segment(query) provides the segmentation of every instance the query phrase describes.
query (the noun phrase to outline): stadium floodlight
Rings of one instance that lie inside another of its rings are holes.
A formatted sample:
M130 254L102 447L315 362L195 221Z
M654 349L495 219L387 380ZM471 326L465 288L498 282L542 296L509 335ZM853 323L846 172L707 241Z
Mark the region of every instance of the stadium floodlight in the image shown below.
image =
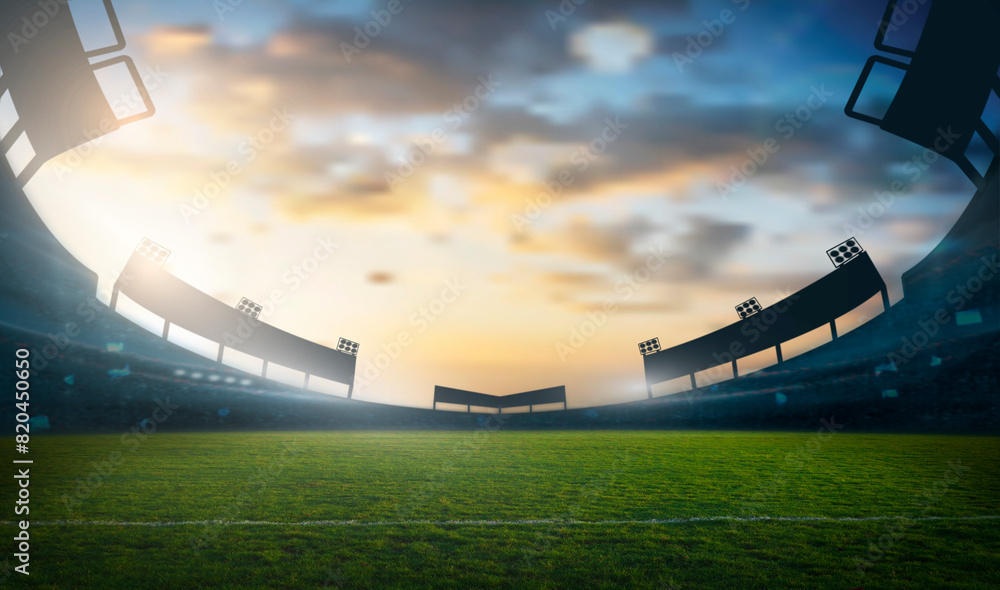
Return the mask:
M658 338L654 338L643 342L641 342L638 344L641 354L645 356L653 353L660 352L661 348Z
M135 250L139 254L160 266L163 266L170 255L171 251L147 238L143 238Z
M340 338L338 342L337 350L346 354L357 356L359 347L359 343L351 341L344 338Z
M255 319L258 318L262 310L262 306L245 297L239 301L236 307L239 311Z
M847 240L828 250L827 253L834 266L838 268L857 257L860 253L865 252L856 238L852 237Z
M740 319L744 319L761 311L762 307L754 296L735 307Z
M996 91L997 58L995 33L1000 27L1000 14L991 0L932 3L919 32L919 41L913 51L885 44L886 32L896 30L897 0L889 0L874 41L877 49L906 57L909 64L874 54L867 61L845 107L847 116L878 126L883 130L915 143L955 162L978 189L985 189L988 170L974 164L968 155L974 138L996 156L1000 151L1000 142L983 115ZM888 107L879 119L854 109L876 64L905 72ZM962 35L955 35L956 26L961 26Z

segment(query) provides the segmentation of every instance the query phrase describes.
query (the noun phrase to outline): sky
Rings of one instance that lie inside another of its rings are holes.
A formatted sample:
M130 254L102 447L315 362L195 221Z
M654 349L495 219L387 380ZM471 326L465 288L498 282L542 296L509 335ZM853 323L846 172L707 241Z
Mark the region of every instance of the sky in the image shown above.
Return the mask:
M265 305L262 320L303 337L334 347L341 336L361 343L356 398L428 408L435 384L499 395L566 384L571 407L645 398L639 342L657 336L665 349L736 321L734 306L753 296L768 305L833 271L825 250L853 236L868 250L896 300L901 299L900 275L930 251L966 206L973 188L949 161L925 162L923 149L844 115L843 107L869 54L882 7L865 2L640 1L529 2L244 0L134 1L116 7L133 56L157 113L47 163L26 191L59 240L100 277L102 298L142 236L171 249L167 270L233 306L244 296ZM99 2L75 0L72 7L87 48L105 44L108 32ZM123 116L143 110L121 68L108 68L99 74L109 100ZM899 74L876 69L857 108L877 116L892 97ZM837 322L843 334L880 311L876 300ZM786 358L830 338L820 330L787 347ZM919 13L889 42L912 44ZM746 368L774 363L773 353L761 353Z

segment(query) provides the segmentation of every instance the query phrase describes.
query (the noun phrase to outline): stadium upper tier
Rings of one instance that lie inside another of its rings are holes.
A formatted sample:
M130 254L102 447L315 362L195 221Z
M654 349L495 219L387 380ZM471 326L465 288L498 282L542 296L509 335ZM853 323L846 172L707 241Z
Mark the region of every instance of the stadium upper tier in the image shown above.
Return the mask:
M828 323L836 340L836 319L861 305L880 292L884 308L889 310L889 299L885 284L867 253L861 251L856 257L816 282L772 305L748 315L736 322L702 337L668 349L643 355L647 386L684 376L690 375L692 390L697 388L695 373L725 364L732 364L733 378L738 377L738 360L771 348L776 348L779 364L782 359L780 348L782 343L807 333Z

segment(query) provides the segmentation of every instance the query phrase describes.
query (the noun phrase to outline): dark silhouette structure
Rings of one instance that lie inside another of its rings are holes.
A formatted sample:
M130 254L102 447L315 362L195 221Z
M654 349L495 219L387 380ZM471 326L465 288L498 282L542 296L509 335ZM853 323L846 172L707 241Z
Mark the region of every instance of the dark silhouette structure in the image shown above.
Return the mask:
M171 325L176 325L218 344L218 362L223 362L226 350L232 349L263 360L261 376L267 377L268 363L274 363L305 373L302 387L308 388L311 375L347 385L349 399L352 395L357 355L328 348L296 336L269 325L233 307L228 306L175 277L144 255L137 252L132 255L114 286L110 307L116 310L119 294L123 294L147 310L164 319L163 337L167 339Z
M503 408L523 407L528 405L529 413L533 412L533 406L551 403L563 403L563 409L567 409L565 386L561 386L502 396L498 396L439 386L435 386L433 408L435 410L438 403L447 403L467 406L467 412L471 412L471 406L496 408L502 413Z
M0 143L5 154L21 138L29 143L35 156L19 171L15 171L17 181L22 187L49 159L113 131L124 125L152 116L155 110L134 63L129 56L119 56L91 64L90 59L124 50L125 40L110 0L103 0L116 41L114 45L89 51L85 50L66 0L39 2L35 0L5 0L0 23L0 67L4 73L0 81L0 93L9 92L19 118ZM125 64L147 111L119 119L100 86L95 71L116 64Z
M953 281L965 281L968 277L956 261L975 253L996 254L1000 232L1000 188L998 184L998 129L989 129L981 118L991 92L1000 97L1000 50L995 37L1000 27L1000 0L939 1L931 3L918 43L913 51L890 46L885 43L897 2L889 0L874 42L875 49L910 59L909 64L875 55L867 61L845 109L847 116L877 125L883 130L921 145L956 163L978 189L963 214L932 252L902 276L905 297L933 298L943 305ZM853 111L875 62L905 70L905 75L882 120ZM976 133L992 152L993 157L984 174L975 168L965 153Z
M886 285L866 252L861 252L850 262L842 265L828 275L790 296L764 309L716 331L696 339L659 352L643 356L648 396L652 398L652 385L689 375L692 389L698 388L694 373L729 363L732 367L734 378L738 376L737 361L741 358L775 347L778 361L783 362L780 344L829 323L833 339L837 338L835 320L881 292L884 309L890 308Z
M877 49L911 59L908 64L876 55L869 58L845 108L845 113L850 117L878 125L881 129L930 149L955 162L979 189L986 185L985 175L975 168L965 154L975 133L996 154L998 150L998 138L981 119L991 91L1000 95L1000 81L996 75L1000 66L1000 51L997 47L997 32L1000 28L1000 2L986 0L936 1L931 3L928 15L915 50L911 51L886 45L884 41L896 7L896 0L889 0L874 43ZM881 120L853 109L876 62L904 70L905 74L897 92Z

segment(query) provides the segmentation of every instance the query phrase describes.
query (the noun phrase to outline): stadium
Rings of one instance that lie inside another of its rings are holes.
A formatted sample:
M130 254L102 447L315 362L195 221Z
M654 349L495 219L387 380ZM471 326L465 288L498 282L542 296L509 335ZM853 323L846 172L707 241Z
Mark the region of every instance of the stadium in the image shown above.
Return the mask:
M894 172L873 182L908 200L892 179L921 161L958 208L930 215L951 220L915 258L889 257L893 243L856 220L819 251L808 252L790 237L786 262L822 260L771 297L760 296L776 284L740 279L722 283L731 308L680 330L696 303L652 305L643 298L674 283L717 280L699 269L711 259L691 256L680 275L675 260L642 243L612 297L575 271L560 271L562 283L540 278L536 289L570 298L569 324L535 315L541 305L517 295L504 300L513 312L467 305L501 274L465 284L430 269L409 284L391 263L364 271L365 287L353 287L349 274L316 288L338 256L379 259L381 252L319 239L292 215L288 233L237 260L226 247L204 249L196 234L221 231L207 221L243 177L266 186L282 173L271 160L290 124L278 110L253 111L269 120L224 166L226 179L163 204L158 196L131 199L148 221L121 229L120 213L86 202L76 183L91 174L103 193L131 186L99 176L128 176L101 155L123 144L148 185L160 174L129 141L164 142L157 118L178 116L163 105L200 104L142 73L146 63L209 63L253 49L196 45L202 29L150 29L142 58L128 55L129 25L143 19L117 2L17 0L2 7L0 124L4 153L0 231L0 352L9 362L0 379L11 396L0 409L10 440L3 496L13 505L2 525L12 538L0 581L5 587L110 588L158 585L173 588L721 588L992 588L1000 584L998 413L1000 201L1000 55L992 39L1000 23L996 1L888 3L873 22L845 19L868 45L836 110L808 100L789 112L787 150L758 130L759 145L718 164L722 200L796 148L850 163L856 156L797 144L813 117L892 141ZM719 18L674 51L655 49L629 25L598 24L565 36L575 52L596 29L633 55L658 53L682 72L723 43L754 8L743 3L678 3L666 13ZM415 6L396 12L364 3L357 38L336 29L350 19L330 8L331 33L288 25L313 57L312 35L339 39L328 52L351 63L393 43ZM523 9L554 32L568 19L615 23L598 3L534 10L516 3L497 12L446 1L427 14L515 20ZM333 211L357 223L396 207L371 178L356 175ZM422 173L417 153L444 168L469 157L432 132L387 176L388 188ZM494 100L512 100L480 76L474 90L441 118L459 122L497 116L499 127L526 123L490 114ZM511 251L552 253L539 235L553 206L537 201L512 223L536 232L510 237ZM534 181L555 201L575 187L613 182L626 165L573 185L555 164ZM434 224L427 252L464 241L459 227L475 207L466 202ZM629 140L627 128L601 112L586 153L594 157ZM116 102L100 72L117 68L130 88ZM253 7L208 8L220 29ZM269 49L280 58L300 50L294 33ZM897 77L883 98L865 101L888 71ZM307 245L272 266L261 252ZM639 1L619 10L637 22L652 9ZM195 56L171 62L148 39ZM110 29L112 44L92 45L94 22ZM249 278L254 273L277 275L284 291ZM498 265L486 250L476 250L469 265ZM328 149L308 140L293 159ZM406 229L375 229L373 244ZM902 211L882 198L880 217ZM607 235L583 231L584 242L607 240ZM795 178L794 159L778 176ZM530 175L520 159L510 174ZM526 337L536 326L541 345Z

